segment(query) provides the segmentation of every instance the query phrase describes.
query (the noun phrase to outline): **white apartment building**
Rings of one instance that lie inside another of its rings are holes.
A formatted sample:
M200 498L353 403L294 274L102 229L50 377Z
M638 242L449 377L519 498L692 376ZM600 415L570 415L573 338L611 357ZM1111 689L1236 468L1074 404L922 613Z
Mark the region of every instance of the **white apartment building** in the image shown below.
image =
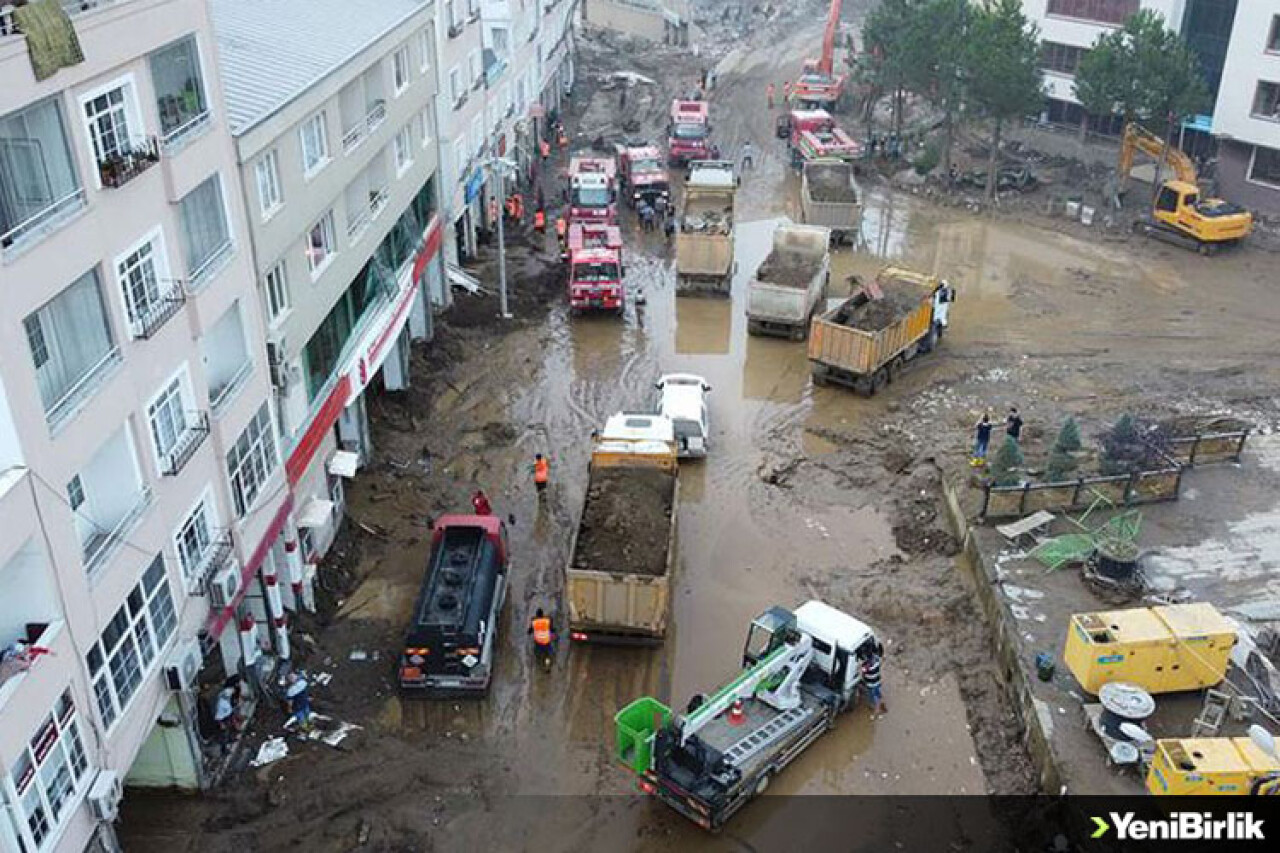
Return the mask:
M32 14L32 8L0 7L0 367L0 802L0 851L114 849L111 824L123 784L197 786L208 777L206 734L197 721L201 686L279 649L275 632L259 630L248 601L270 596L258 578L268 554L279 553L289 499L277 437L245 211L237 189L235 154L220 93L212 33L204 0L77 0L62 6L70 16Z
M442 304L446 297L439 254L443 229L438 215L436 104L437 3L424 0L210 0L222 67L222 78L252 242L254 271L267 324L267 348L293 509L288 526L298 532L298 547L307 577L299 591L282 590L286 608L308 595L307 578L330 545L345 511L343 482L367 459L371 450L365 393L374 383L393 390L408 385L410 339L430 336L431 302Z
M1243 0L1237 6L1213 117L1212 131L1218 140L1218 178L1220 194L1237 203L1272 216L1280 215L1280 4Z

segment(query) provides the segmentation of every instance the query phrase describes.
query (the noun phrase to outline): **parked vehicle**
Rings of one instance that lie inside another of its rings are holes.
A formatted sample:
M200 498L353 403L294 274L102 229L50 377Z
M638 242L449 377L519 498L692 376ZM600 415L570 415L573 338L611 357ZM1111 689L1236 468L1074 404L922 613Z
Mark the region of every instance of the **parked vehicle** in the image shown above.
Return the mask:
M614 157L573 157L570 162L569 173L569 186L570 194L568 223L591 222L613 225L617 223L617 166Z
M612 310L621 314L625 305L624 273L621 258L621 250L617 248L570 248L568 292L571 310L575 312L590 309Z
M412 621L399 662L399 684L402 691L434 697L480 695L488 690L493 670L499 620L508 587L509 555L505 523L494 515L447 515L435 520L428 566L413 612Z
M729 294L734 266L734 222L737 181L732 161L695 161L691 166L678 219L676 243L677 294L702 291Z
M846 133L824 109L809 110L793 110L790 114L790 127L789 148L793 165L798 167L808 160L831 158L850 160L860 159L863 155L863 146Z
M665 203L670 203L670 186L668 172L662 162L660 150L655 146L646 144L638 146L624 146L621 151L621 180L627 203L634 207L642 200L654 207L661 198Z
M679 492L677 448L672 421L658 414L619 413L609 418L602 432L594 437L586 494L580 519L572 537L566 576L571 641L625 644L660 644L665 637L669 602L669 579L674 561Z
M671 420L679 458L704 458L709 450L709 426L706 396L712 387L700 376L691 374L676 373L663 375L656 384L659 394L657 409L661 415Z
M803 164L801 187L801 205L802 221L807 224L830 228L833 245L845 242L853 243L860 230L862 211L859 191L855 180L853 164L835 159L817 159Z
M749 334L786 336L801 341L807 336L810 322L824 296L830 273L830 232L825 228L808 225L783 224L774 231L772 250L757 270L748 286L747 313Z
M683 165L692 161L709 159L711 155L709 113L709 104L705 101L697 100L675 99L671 106L668 129L668 165L677 166Z
M719 829L752 798L766 791L772 779L838 722L839 715L856 704L862 683L861 656L880 653L883 648L871 626L816 599L793 610L772 606L752 622L743 651L741 672L717 689L696 695L681 716L653 697L640 698L615 715L616 744L620 761L639 777L639 787L711 832Z
M869 397L890 381L915 356L933 351L947 328L949 308L955 297L955 291L948 283L935 277L898 267L885 267L874 282L859 289L853 296L812 321L808 351L815 383L837 382Z
M819 58L805 60L803 73L796 82L793 92L794 100L801 105L833 110L847 106L851 100L848 88L848 74L835 75L834 51L843 0L831 0Z

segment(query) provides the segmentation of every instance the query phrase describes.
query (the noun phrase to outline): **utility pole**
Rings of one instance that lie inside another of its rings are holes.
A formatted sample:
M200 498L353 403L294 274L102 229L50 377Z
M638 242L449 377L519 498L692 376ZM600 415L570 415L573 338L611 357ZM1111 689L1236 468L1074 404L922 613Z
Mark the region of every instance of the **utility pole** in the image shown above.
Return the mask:
M504 225L506 196L505 192L504 171L499 161L495 158L492 162L498 179L499 214L497 218L500 315L503 320L512 318L508 306Z

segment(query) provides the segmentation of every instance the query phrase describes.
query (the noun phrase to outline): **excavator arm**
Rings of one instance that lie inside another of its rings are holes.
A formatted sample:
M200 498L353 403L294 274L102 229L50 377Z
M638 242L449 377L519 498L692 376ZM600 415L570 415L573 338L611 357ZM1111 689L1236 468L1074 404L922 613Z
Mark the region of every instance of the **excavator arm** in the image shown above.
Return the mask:
M828 76L832 76L834 72L834 54L835 40L842 8L842 0L831 0L828 17L822 43L822 51L818 66L819 71Z
M1197 172L1191 160L1185 153L1173 146L1167 146L1162 139L1133 122L1126 124L1123 136L1119 162L1119 174L1122 179L1129 174L1133 166L1136 152L1140 151L1158 161L1164 155L1164 161L1172 167L1177 180L1193 185L1197 185Z

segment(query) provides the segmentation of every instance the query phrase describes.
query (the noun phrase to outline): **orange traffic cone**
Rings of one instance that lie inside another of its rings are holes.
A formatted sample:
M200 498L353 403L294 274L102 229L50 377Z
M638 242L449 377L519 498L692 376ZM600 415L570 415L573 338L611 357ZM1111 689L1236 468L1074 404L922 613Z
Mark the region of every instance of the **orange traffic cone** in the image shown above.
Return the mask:
M742 725L745 721L745 714L742 699L736 699L729 710L728 721L730 725L737 726Z

